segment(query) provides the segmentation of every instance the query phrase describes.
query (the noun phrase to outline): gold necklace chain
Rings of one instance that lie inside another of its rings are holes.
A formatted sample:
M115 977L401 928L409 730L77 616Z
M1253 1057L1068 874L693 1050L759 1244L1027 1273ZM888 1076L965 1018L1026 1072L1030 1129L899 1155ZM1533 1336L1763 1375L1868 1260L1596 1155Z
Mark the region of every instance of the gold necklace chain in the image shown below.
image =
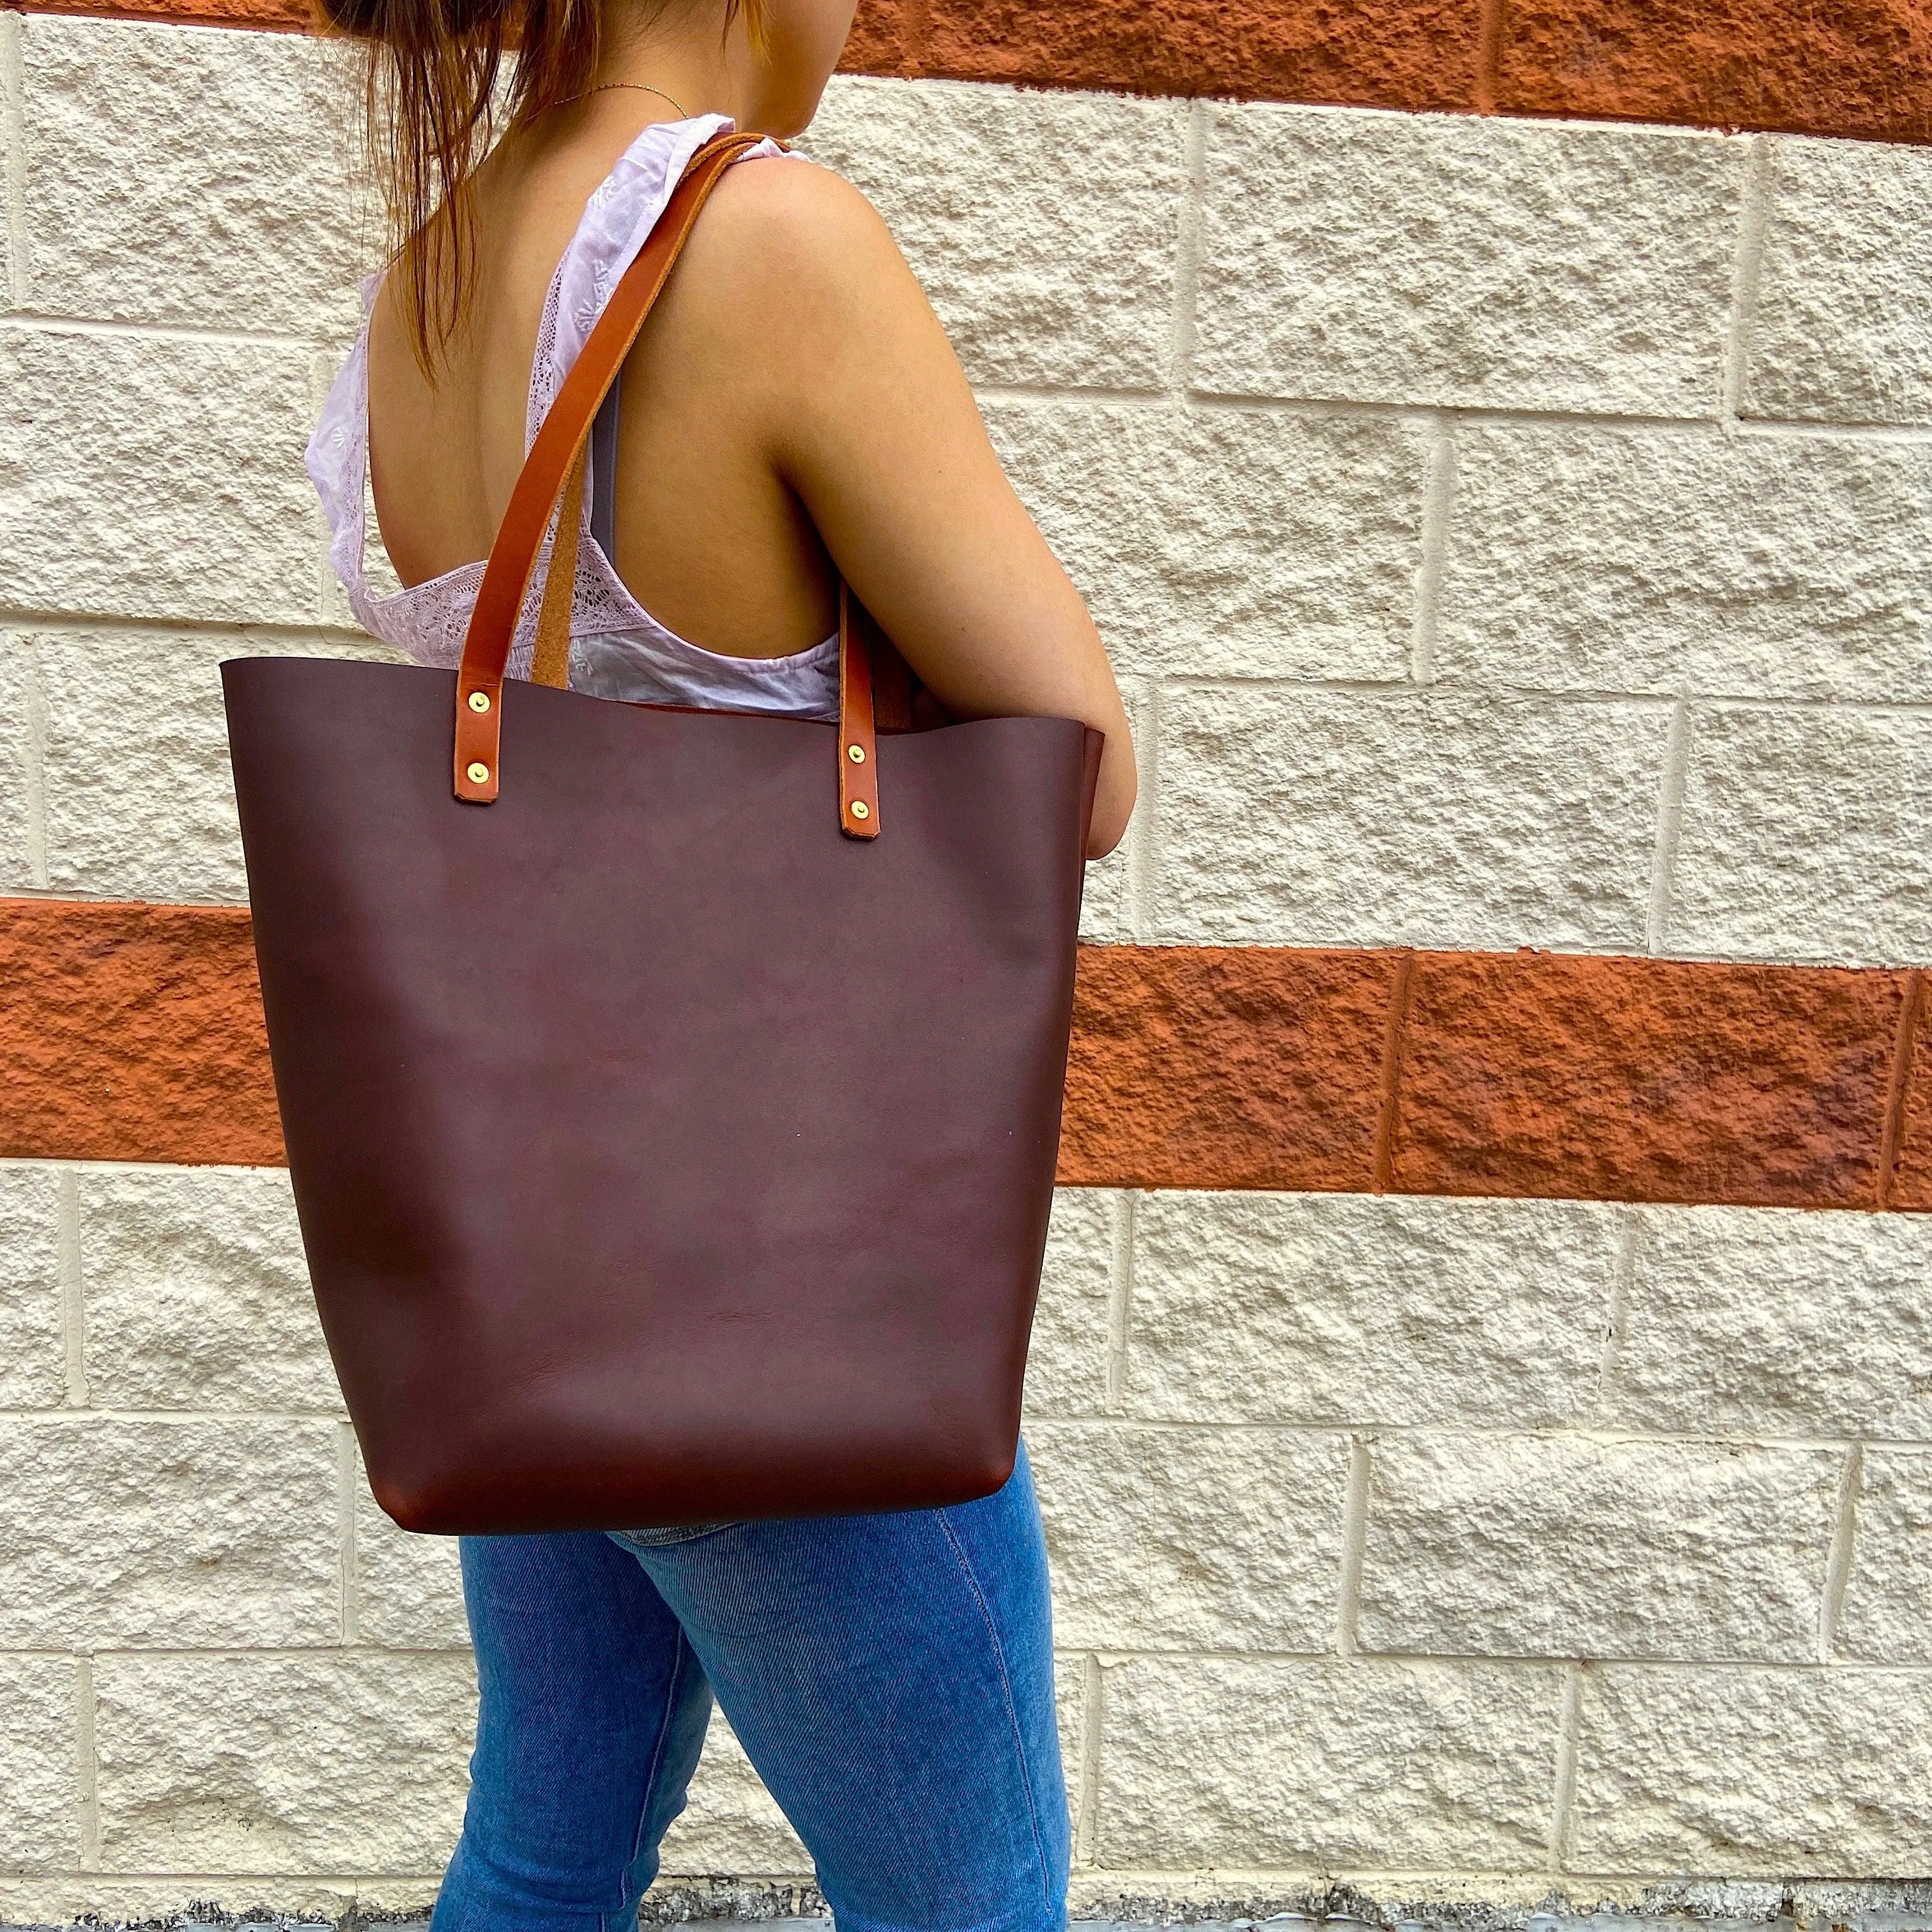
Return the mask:
M645 92L664 100L675 110L682 119L691 118L682 106L664 91L644 83L611 82L599 84L578 94L556 103L559 106L574 104L599 92L626 90Z

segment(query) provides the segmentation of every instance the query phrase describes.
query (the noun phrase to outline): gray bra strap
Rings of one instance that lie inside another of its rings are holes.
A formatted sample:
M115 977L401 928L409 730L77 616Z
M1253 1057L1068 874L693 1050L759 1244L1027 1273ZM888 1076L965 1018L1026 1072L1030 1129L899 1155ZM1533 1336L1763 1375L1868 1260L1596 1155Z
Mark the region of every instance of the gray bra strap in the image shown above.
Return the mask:
M620 376L608 389L594 419L590 446L590 528L592 535L608 560L614 561L615 476L620 415Z

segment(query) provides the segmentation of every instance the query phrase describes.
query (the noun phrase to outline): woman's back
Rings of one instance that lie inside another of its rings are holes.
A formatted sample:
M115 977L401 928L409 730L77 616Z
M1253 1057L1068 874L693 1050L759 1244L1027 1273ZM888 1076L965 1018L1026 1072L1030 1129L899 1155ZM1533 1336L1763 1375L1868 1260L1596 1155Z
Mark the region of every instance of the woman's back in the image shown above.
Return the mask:
M372 314L369 351L369 418L374 496L387 550L406 585L439 578L485 554L532 434L610 287L643 242L689 154L720 122L712 116L638 129L635 96L615 89L552 113L506 139L479 172L476 188L476 266L465 318L431 382L412 351L395 280L386 284ZM620 397L614 502L616 575L668 632L711 652L766 659L807 650L826 638L836 622L836 578L815 533L775 473L768 421L773 386L748 365L773 356L772 251L760 244L774 224L824 215L850 190L805 164L776 158L742 162L722 184L628 365Z

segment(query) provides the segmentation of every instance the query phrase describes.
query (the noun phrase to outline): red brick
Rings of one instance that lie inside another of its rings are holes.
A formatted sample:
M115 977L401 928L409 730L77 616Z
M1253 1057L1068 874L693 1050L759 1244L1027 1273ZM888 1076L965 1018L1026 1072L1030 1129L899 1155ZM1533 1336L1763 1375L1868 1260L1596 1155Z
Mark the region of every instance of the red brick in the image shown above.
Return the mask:
M1922 0L1831 0L1831 4L1795 4L1792 0L1508 0L1495 95L1502 112L1811 132L1918 142L1932 139L1932 9Z
M867 74L889 75L916 73L924 0L861 0L840 64L842 70Z
M1403 1192L1822 1207L1874 1206L1898 1021L1908 977L1902 973L1522 955L1424 955L1417 960L1400 1054L1391 1184Z
M1478 11L1473 0L930 0L922 64L929 74L1167 94L1360 104L1419 110L1468 108L1476 103Z
M0 902L0 1156L200 1163L280 1164L284 1159L266 1043L249 922L244 912L177 907L16 900Z
M1060 1163L1061 1180L1070 1184L1172 1187L1358 1190L1371 1185L1389 1002L1400 955L1252 948L1084 948L1081 958Z

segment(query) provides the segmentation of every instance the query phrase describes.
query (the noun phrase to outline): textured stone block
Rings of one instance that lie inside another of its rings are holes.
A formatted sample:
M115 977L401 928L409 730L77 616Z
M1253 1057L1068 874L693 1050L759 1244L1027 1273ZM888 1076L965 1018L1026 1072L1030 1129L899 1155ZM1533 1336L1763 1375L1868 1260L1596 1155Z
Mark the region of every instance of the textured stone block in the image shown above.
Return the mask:
M354 1498L356 1574L356 1631L362 1642L399 1649L467 1648L470 1636L464 1605L457 1540L452 1537L411 1534L398 1528L374 1500L358 1460Z
M160 901L244 904L248 896L223 718L219 664L238 653L232 640L146 635L105 640L97 636L54 634L34 640L47 705L46 764L50 883L56 890Z
M1882 1126L1906 982L1904 976L1528 955L1423 956L1413 968L1391 1162L1394 1184L1407 1191L1826 1206L1875 1204Z
M1051 5L1024 4L1024 0L932 0L923 8L925 70L968 78L994 77L1177 95L1232 95L1274 100L1332 100L1414 109L1470 106L1475 98L1478 58L1476 23L1448 0L1409 0L1370 10L1335 10L1314 0L1057 0Z
M1442 1437L1420 1434L1389 1438L1374 1445L1357 1634L1364 1648L1406 1653L1810 1661L1814 1658L1844 1453L1678 1443L1610 1443L1558 1437Z
M1056 1193L1028 1363L1025 1400L1030 1415L1092 1415L1106 1408L1115 1218L1123 1204L1111 1192L1062 1187Z
M77 1777L76 1664L67 1657L0 1655L0 1870L10 1874L54 1871L78 1863L80 1807Z
M475 1714L472 1667L468 1656L341 1652L310 1656L124 1655L99 1659L95 1670L102 1860L110 1870L301 1875L310 1873L433 1874L442 1870L460 1829Z
M1120 669L1211 676L1399 680L1407 674L1427 455L1424 432L1400 422L1350 417L1324 418L1261 411L1072 403L993 404L987 411L995 444L1020 494L1084 596Z
M30 268L28 304L39 313L345 338L360 320L356 278L381 259L380 226L355 185L348 112L356 78L344 50L310 38L39 16L28 21L23 36L26 172L23 212Z
M1586 1674L1570 1860L1574 1870L1779 1877L1924 1870L1932 1860L1932 1673L1850 1671L1629 1670L1594 1670Z
M1210 110L1192 384L1218 393L1696 417L1715 416L1746 147L1715 136L1670 132L1252 106Z
M1616 1267L1617 1222L1613 1210L1582 1204L1167 1192L1138 1202L1126 1402L1139 1416L1209 1421L1408 1424L1419 1420L1552 1426L1574 1420L1593 1397Z
M249 921L238 910L14 899L0 914L0 1156L263 1165L285 1159L271 1078Z
M844 79L830 88L805 146L811 154L857 184L880 208L976 382L1076 383L1148 389L1166 379L1184 179L1184 107L1177 103L1064 94L1044 95L992 87Z
M1714 706L1696 711L1665 941L1670 950L1696 956L1869 964L1919 962L1932 950L1932 720L1922 716L1817 709L1772 712Z
M67 1398L58 1220L58 1177L50 1168L0 1167L0 1409L58 1407Z
M0 1598L0 1647L264 1646L335 1642L341 1634L334 1426L322 1420L162 1421L48 1419L0 1423L0 1558L8 1583Z
M33 673L30 657L21 639L0 632L0 890L36 888L43 884L29 806L30 775L37 758L30 694Z
M225 729L219 667L225 659L262 654L392 658L388 650L307 634L273 641L136 634L119 637L50 633L33 640L48 712L44 775L50 881L54 890L158 901L245 904L247 894Z
M671 1826L663 1843L660 1871L668 1876L708 1877L722 1875L772 1876L810 1875L814 1863L753 1767L722 1712L714 1711L700 1763L691 1784L688 1808Z
M1844 1658L1887 1664L1932 1663L1932 1620L1926 1614L1932 1597L1932 1452L1873 1448L1864 1451L1853 1558L1837 1632L1837 1654Z
M1932 632L1932 569L1924 538L1932 518L1932 448L1856 440L1543 426L1458 429L1453 519L1434 667L1438 677L1538 688L1921 700L1929 691L1926 644Z
M869 74L887 74L915 72L916 24L908 19L908 0L859 0L853 24L841 58L841 71Z
M1932 324L1932 154L1906 148L1822 141L1781 141L1774 145L1763 256L1748 342L1743 406L1750 416L1829 420L1917 422L1932 420L1932 374L1923 346Z
M1522 1868L1542 1864L1556 1779L1559 1676L1555 1670L1488 1666L1144 1658L1108 1672L1102 1743L1100 1852L1102 1865L1144 1869Z
M1376 1134L1385 1106L1384 1062L1397 962L1387 952L1163 946L1084 949L1079 956L1059 1167L1064 1179L1115 1185L1365 1189L1372 1184Z
M169 1172L85 1172L79 1178L88 1378L96 1406L132 1409L340 1410L341 1402L316 1314L286 1172L186 1169Z
M1054 1574L1056 1637L1080 1648L1322 1652L1334 1642L1348 1447L1341 1437L1308 1432L1039 1424L1028 1432Z
M1079 932L1082 944L1112 944L1130 943L1132 935L1130 899L1130 829L1127 840L1103 860L1089 862L1084 880Z
M1666 719L1662 710L1641 704L1580 704L1442 692L1387 696L1343 691L1177 688L1164 700L1154 928L1149 938L1192 943L1637 948L1644 930Z
M1620 1424L1658 1430L1792 1436L1932 1437L1932 1316L1924 1288L1932 1274L1932 1223L1915 1216L1784 1213L1717 1208L1648 1210L1640 1214L1624 1325L1606 1399L1607 1414Z
M302 624L316 615L318 573L315 496L298 460L310 426L308 352L299 347L205 339L154 338L22 328L0 332L0 524L9 535L0 555L0 600L20 606L100 615Z
M1925 140L1932 133L1932 92L1925 81L1932 55L1932 24L1914 0L1836 0L1830 8L1794 8L1785 0L1514 0L1500 26L1496 104L1504 112L1687 123L1728 128L1802 128L1883 141Z

